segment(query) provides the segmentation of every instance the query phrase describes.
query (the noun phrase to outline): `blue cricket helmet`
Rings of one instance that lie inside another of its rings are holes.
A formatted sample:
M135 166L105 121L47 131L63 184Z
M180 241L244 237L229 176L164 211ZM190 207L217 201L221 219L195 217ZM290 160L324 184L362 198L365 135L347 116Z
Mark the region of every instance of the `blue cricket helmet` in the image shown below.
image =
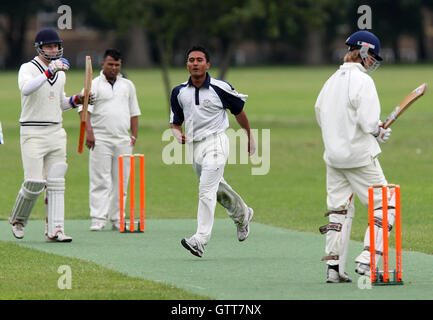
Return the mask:
M58 34L54 29L46 28L41 30L37 33L37 34L35 38L34 45L38 54L39 54L49 61L55 60L61 58L63 55L63 51L62 42L63 42L60 38ZM50 56L45 53L42 48L42 46L47 44L51 44L52 43L57 43L59 47L59 51L57 55L55 56Z
M361 30L354 33L347 38L345 44L349 46L351 50L355 49L359 49L363 47L368 47L368 51L374 54L375 58L379 61L384 60L379 56L380 50L380 41L377 36L370 32L365 30Z

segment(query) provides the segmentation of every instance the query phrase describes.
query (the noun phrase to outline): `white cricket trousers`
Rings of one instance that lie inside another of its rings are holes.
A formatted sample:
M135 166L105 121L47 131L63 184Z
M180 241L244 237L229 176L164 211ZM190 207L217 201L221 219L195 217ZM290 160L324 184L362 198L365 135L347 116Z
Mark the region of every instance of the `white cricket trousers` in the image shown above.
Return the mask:
M24 173L24 180L46 180L45 198L46 220L46 235L53 238L57 232L64 232L64 218L65 214L64 205L65 179L64 179L67 167L66 160L66 133L61 124L57 124L50 126L22 126L20 132L21 151Z
M209 242L213 226L215 209L218 195L218 200L225 209L235 224L243 224L247 218L248 208L243 200L230 186L223 178L224 169L229 153L229 141L227 135L224 133L214 134L209 136L205 139L188 145L189 153L193 168L199 180L199 198L197 214L197 230L194 236L201 244L205 245Z
M34 127L30 126L21 126L20 133L21 153L24 172L24 180L46 180L46 173L52 164L59 162L66 163L66 132L59 123L59 125Z
M375 157L369 165L357 168L340 169L327 166L327 206L329 211L353 210L352 214L354 215L354 199L350 200L353 194L357 196L362 204L368 208L368 187L374 184L379 184L386 185L387 181L384 175L378 159ZM340 252L341 240L341 232L331 230L327 232L325 252L327 256L335 256ZM382 196L381 189L377 188L374 195L375 216L382 219ZM343 224L345 218L344 215L332 214L329 217L331 223L338 223ZM360 256L356 258L357 262L369 263L369 255L368 250L364 250ZM395 211L390 209L388 212L388 218L391 226L394 221L394 215ZM364 240L364 247L369 247L369 228L367 228ZM388 193L389 206L394 206L395 200L393 193ZM382 245L382 238L375 236L376 247L380 250ZM338 264L338 260L329 260L327 264L332 265ZM376 235L381 232L377 229Z
M113 144L99 140L96 140L94 149L90 151L89 160L89 196L90 216L93 222L100 223L104 223L108 220L113 224L118 224L119 220L119 182L118 159L119 155L126 154L131 154L133 149L129 142L122 144ZM125 158L124 165L124 203L126 203L127 186L129 181L130 163Z

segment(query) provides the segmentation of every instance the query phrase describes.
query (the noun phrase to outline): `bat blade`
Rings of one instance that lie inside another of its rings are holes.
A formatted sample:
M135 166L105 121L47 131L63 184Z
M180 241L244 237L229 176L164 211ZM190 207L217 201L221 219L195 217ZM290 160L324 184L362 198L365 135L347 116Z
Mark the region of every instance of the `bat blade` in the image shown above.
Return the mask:
M399 116L411 106L416 100L422 96L423 96L426 91L427 87L427 83L424 83L418 87L405 97L400 103L391 113L387 118L384 123L383 127L386 129L391 126L391 124L395 122Z
M85 72L84 91L84 97L83 106L81 114L81 119L80 130L78 150L79 153L82 153L84 144L84 139L86 130L87 113L89 98L93 76L93 72L91 58L90 56L86 56Z
M84 141L86 126L86 122L81 121L80 127L80 131L79 142L78 152L81 153L83 152Z

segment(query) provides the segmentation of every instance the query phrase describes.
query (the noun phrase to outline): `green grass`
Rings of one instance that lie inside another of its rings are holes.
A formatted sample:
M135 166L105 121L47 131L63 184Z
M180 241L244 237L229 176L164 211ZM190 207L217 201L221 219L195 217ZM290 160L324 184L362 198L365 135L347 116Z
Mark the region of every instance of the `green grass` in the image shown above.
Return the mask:
M0 242L0 249L2 260L0 278L1 300L7 299L46 300L50 299L63 300L107 299L126 300L154 300L177 299L201 299L205 298L168 285L126 276L125 275L79 259L68 258L24 248L15 244ZM57 268L64 265L69 266L72 272L70 289L58 286L59 277L66 274Z
M224 177L255 211L255 221L270 225L302 231L317 232L319 226L328 223L323 214L326 210L326 194L325 165L322 159L323 149L320 132L315 120L314 103L323 83L335 71L336 67L262 67L258 68L230 68L227 79L238 91L249 95L245 109L253 128L271 129L271 168L269 174L262 176L251 176L252 165L227 165ZM381 165L389 182L400 184L402 189L402 214L403 248L433 254L433 210L431 163L433 158L433 132L429 125L433 120L433 97L428 90L426 95L414 104L392 127L393 132L388 143L382 146ZM197 190L198 183L190 165L165 165L160 158L166 142L161 141L162 134L168 127L168 110L159 69L128 70L127 75L136 85L141 111L139 137L135 151L146 154L146 216L150 218L196 218ZM16 73L7 72L0 74L0 117L6 144L0 147L0 189L0 219L7 219L23 177L19 146L19 125L20 104ZM66 219L88 219L88 153L77 154L79 119L73 110L64 114L64 126L68 135L68 163L66 199ZM408 93L423 82L433 82L433 69L430 65L412 66L391 66L383 65L373 76L381 100L383 120ZM362 241L367 223L367 210L356 200L356 214L352 230L352 239ZM68 75L66 90L67 96L77 92L82 88L83 78L82 71L70 71ZM183 68L171 71L172 86L186 80L187 72ZM45 214L41 198L32 213L32 219L43 219ZM14 287L1 291L0 297L13 297ZM217 206L216 217L226 217L225 211ZM231 115L232 128L239 128ZM94 267L83 262L83 267L90 270ZM18 247L4 242L3 247L13 246L13 251ZM108 280L106 293L113 289ZM104 297L103 291L98 295L95 290L95 298ZM166 297L175 299L175 295L166 293ZM215 69L210 74L217 74ZM34 252L35 257L41 253Z

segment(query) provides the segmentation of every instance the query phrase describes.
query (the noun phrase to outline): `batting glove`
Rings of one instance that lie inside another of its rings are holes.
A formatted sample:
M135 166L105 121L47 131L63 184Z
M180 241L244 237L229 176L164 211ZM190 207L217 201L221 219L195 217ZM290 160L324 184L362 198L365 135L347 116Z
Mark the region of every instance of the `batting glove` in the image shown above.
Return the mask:
M89 100L88 104L93 105L95 104L96 100L96 98L94 94L92 93L94 92L90 92L89 96ZM83 96L83 100L84 102L84 98Z
M72 107L72 108L76 108L79 105L83 104L84 100L84 95L80 93L81 94L77 94L70 97L69 102ZM90 91L89 98L89 104L94 105L96 100L95 97L95 95L91 92Z
M391 128L384 129L383 127L383 123L380 121L378 126L376 134L374 134L374 135L376 139L379 143L386 143L388 140L390 136L392 131Z
M63 58L61 58L51 62L48 66L48 70L46 72L47 77L50 78L54 76L58 71L65 71L69 70L70 66L70 65L67 59Z

